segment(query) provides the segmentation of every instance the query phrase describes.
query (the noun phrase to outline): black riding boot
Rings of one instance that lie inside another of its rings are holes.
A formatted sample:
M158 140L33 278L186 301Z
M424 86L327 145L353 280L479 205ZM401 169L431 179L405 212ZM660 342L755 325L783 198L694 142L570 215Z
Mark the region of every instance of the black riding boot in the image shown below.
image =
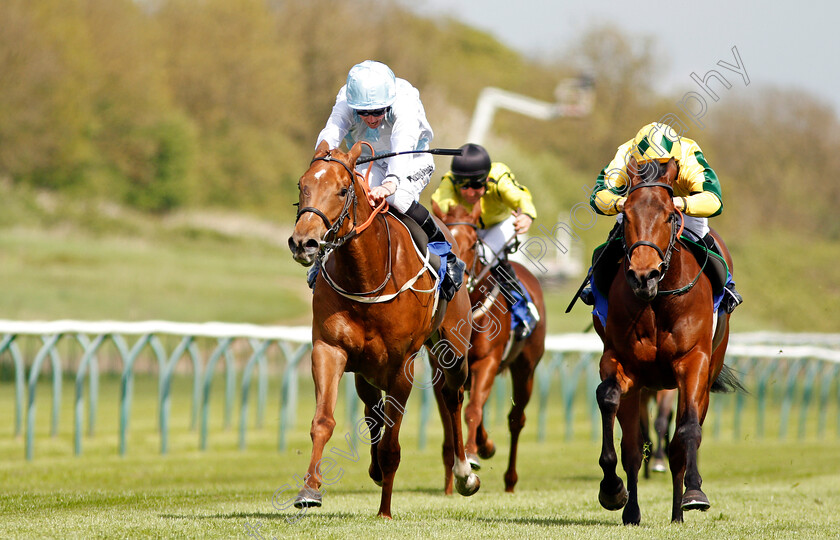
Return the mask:
M528 301L528 296L516 275L514 270L510 263L507 259L502 259L492 268L492 273L502 287L509 291L504 297L509 300L516 297L511 293L515 292L522 300L526 305L530 320L526 316L514 330L514 336L515 340L521 340L527 338L533 331L540 319L539 313L533 302ZM514 302L510 302L512 310Z
M447 269L441 285L441 295L446 301L450 301L463 284L463 280L466 264L455 256L454 252L450 252L447 256ZM414 201L405 214L417 222L428 236L429 242L448 242L442 232L433 218L425 207Z
M724 297L721 302L721 304L727 313L732 313L737 306L743 303L743 299L736 289L734 281L733 281L724 285ZM723 256L720 248L714 239L711 234L706 234L702 240L706 247L718 255Z

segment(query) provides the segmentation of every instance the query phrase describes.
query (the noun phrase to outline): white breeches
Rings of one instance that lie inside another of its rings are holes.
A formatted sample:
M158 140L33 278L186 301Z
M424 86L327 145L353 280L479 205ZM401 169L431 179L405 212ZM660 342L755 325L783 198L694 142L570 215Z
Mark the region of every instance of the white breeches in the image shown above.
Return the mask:
M503 251L507 243L516 236L514 224L515 220L515 216L511 216L501 222L494 225L487 229L478 229L478 235L483 243L483 257L489 266L494 267L500 255L504 257Z

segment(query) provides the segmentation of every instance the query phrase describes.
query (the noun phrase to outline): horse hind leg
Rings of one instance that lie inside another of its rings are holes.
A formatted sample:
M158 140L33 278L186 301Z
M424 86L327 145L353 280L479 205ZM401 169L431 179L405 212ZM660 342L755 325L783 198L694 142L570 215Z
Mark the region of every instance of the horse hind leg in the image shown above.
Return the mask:
M411 385L407 379L401 379L390 388L379 406L383 411L385 426L377 448L377 458L382 474L382 488L380 508L377 516L391 519L391 500L395 475L401 459L401 450L399 442L399 433L405 409L405 405L411 390Z
M677 389L670 390L663 390L657 393L657 416L654 423L654 427L657 437L657 443L654 455L652 469L655 472L665 473L668 469L665 463L665 459L669 444L669 429L673 413L673 404Z
M511 437L509 461L508 468L504 475L505 491L512 494L518 479L516 468L519 435L524 427L526 418L525 411L532 394L534 378L534 366L524 356L520 356L510 367L513 386L513 405L508 417L509 428Z
M438 410L441 418L443 429L442 458L444 465L444 491L445 495L452 495L453 491L453 470L455 462L455 446L453 436L454 429L451 425L451 418L443 394L443 375L435 376L434 393ZM433 373L440 374L441 370L433 356L430 355L429 359Z
M461 418L461 412L464 394L463 385L466 379L467 368L466 363L466 352L454 349L454 344L450 340L444 339L430 349L429 353L443 369L443 383L441 387L441 395L446 411L451 429L455 455L453 469L455 488L460 495L469 496L477 492L480 487L479 477L474 473L465 455ZM448 362L442 362L440 358L445 358Z
M370 384L359 374L355 374L355 384L357 393L365 406L364 412L371 442L371 463L369 467L369 475L376 485L382 487L383 475L378 459L378 447L381 436L384 423L380 416L381 412L377 408L381 402L382 396L381 391Z

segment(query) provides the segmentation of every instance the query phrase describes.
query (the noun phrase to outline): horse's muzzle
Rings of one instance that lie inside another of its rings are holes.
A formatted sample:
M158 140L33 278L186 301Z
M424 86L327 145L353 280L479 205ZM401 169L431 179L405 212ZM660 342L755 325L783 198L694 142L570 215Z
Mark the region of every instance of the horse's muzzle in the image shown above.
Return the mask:
M629 285L634 294L640 299L646 302L650 302L657 296L659 279L660 274L658 270L652 270L641 275L631 269L626 272L626 278Z
M307 267L313 264L320 250L321 243L318 239L311 237L305 237L296 233L289 238L288 242L289 248L295 261Z

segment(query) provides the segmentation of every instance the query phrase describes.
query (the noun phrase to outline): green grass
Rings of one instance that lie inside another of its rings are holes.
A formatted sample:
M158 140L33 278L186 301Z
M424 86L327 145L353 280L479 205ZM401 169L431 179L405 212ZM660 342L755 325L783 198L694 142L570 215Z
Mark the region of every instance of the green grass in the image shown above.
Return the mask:
M521 445L517 494L504 494L502 475L506 466L508 437L493 408L488 411L491 435L499 447L496 457L483 463L481 490L471 498L443 496L439 422L433 417L425 450L418 450L419 395L412 395L401 435L403 453L392 504L394 521L376 519L380 491L367 476L367 447L359 443L359 462L337 458L345 474L324 493L324 507L310 510L293 524L294 512L274 510L271 501L273 492L305 472L309 458L308 424L314 407L311 381L302 376L299 415L286 452L277 452L278 390L273 380L263 428L254 427L252 402L246 450L237 450L236 415L232 429L222 427L221 383L216 381L207 452L198 451L198 434L190 429L190 381L179 376L174 384L169 453L159 454L160 437L156 425L156 377L138 375L126 456L117 456L118 378L103 376L95 437L85 437L82 456L72 455L72 386L64 383L61 430L56 437L49 437L49 385L39 387L35 456L29 463L23 458L23 439L14 437L11 413L0 429L0 531L8 538L248 538L244 527L261 525L264 538L453 538L571 538L840 538L840 517L834 510L840 503L840 440L832 426L823 441L810 434L804 441L755 438L748 428L736 442L727 424L718 439L707 429L701 452L701 471L712 508L706 513L687 513L684 525L670 525L670 479L663 474L641 482L642 525L630 528L622 527L620 514L606 511L597 504L599 444L592 439L588 413L582 402L576 409L573 441L563 441L564 425L559 396L552 395L547 442L536 442L536 404L532 402ZM336 431L327 448L344 448L344 435L350 431L341 397ZM0 405L12 412L12 384L0 383ZM771 418L778 415L778 402L771 401Z

